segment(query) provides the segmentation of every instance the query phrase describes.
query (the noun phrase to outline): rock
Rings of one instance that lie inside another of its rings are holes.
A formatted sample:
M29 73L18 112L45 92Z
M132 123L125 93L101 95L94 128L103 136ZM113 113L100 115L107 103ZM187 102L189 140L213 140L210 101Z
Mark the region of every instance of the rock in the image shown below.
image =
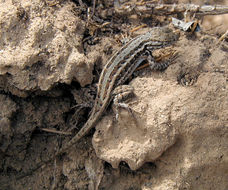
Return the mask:
M45 5L44 1L36 1L30 2L24 1L19 4L11 2L1 3L0 10L1 29L0 36L0 75L5 76L5 85L7 84L11 93L19 96L22 95L11 87L15 88L21 91L34 91L39 90L46 91L52 88L58 83L63 83L70 84L73 80L79 82L81 86L84 86L91 83L93 77L92 73L93 65L83 54L82 41L83 34L85 30L85 23L81 20L74 16L72 11L73 7L72 4L65 4L65 6L59 7L57 11L51 11L48 6Z

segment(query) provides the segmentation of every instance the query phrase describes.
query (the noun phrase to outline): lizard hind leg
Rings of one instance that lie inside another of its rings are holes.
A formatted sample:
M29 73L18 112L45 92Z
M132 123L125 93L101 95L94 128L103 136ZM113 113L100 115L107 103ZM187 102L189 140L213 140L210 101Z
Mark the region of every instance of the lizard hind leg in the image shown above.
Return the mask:
M134 117L133 113L128 104L123 101L125 101L130 98L134 95L133 91L134 91L133 87L129 85L121 85L117 87L116 87L113 92L112 94L113 98L113 102L114 104L113 109L115 113L116 117L117 122L118 121L119 115L119 108L121 108L125 109Z

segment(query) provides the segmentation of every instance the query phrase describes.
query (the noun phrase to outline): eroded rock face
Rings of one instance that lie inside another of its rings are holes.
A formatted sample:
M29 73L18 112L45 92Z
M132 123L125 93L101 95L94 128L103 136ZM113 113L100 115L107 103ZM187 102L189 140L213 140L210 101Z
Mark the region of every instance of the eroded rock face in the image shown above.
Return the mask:
M157 159L168 148L176 142L177 132L171 121L172 115L173 107L176 97L180 97L183 93L183 102L188 98L184 96L182 88L176 90L177 86L168 81L140 78L136 78L132 84L135 89L135 93L137 97L133 106L131 106L132 114L127 111L128 110L119 109L120 113L118 120L112 118L106 117L102 120L96 128L97 132L93 140L93 144L95 148L96 152L99 157L112 164L114 168L118 168L120 161L125 161L133 171L142 166L146 162L151 162ZM149 89L145 86L152 86Z
M47 90L59 83L63 83L70 84L72 80L79 82L81 86L84 86L91 83L92 77L93 64L83 54L82 42L81 42L85 28L85 23L73 15L73 4L66 3L65 6L57 7L55 11L47 6L44 1L16 1L1 3L0 10L1 29L0 32L0 75L5 77L5 82L8 84L10 92L20 96L20 94L10 88L15 88L21 91ZM4 85L2 88L6 88Z

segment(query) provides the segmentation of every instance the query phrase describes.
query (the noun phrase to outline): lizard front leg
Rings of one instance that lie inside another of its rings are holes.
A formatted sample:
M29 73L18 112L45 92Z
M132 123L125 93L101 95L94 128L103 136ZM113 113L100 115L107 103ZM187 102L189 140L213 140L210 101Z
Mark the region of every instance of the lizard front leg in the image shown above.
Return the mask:
M134 93L133 92L134 90L132 86L128 85L121 85L117 87L116 87L113 92L112 94L113 98L113 102L114 104L113 109L116 115L116 120L118 120L119 116L119 108L123 108L128 110L131 115L133 115L132 111L131 110L128 105L129 104L124 103L123 101L124 101L128 99L133 96Z
M171 63L173 60L173 59L165 61L166 62L162 62L160 63L156 62L156 61L152 55L151 51L150 50L146 50L146 52L147 60L151 69L157 71L162 71L166 69Z

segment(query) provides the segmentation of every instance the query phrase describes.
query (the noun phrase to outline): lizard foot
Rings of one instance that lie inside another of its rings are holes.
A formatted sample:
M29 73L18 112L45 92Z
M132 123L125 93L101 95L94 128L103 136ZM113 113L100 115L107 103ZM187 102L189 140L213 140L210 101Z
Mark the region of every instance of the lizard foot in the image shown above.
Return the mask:
M119 115L119 108L123 108L125 109L135 118L131 109L128 104L123 102L124 101L125 101L131 97L132 97L134 93L133 94L134 88L129 85L120 85L122 86L118 86L113 92L113 97L114 95L113 102L114 104L113 109L115 113L116 117L117 122L118 121Z

